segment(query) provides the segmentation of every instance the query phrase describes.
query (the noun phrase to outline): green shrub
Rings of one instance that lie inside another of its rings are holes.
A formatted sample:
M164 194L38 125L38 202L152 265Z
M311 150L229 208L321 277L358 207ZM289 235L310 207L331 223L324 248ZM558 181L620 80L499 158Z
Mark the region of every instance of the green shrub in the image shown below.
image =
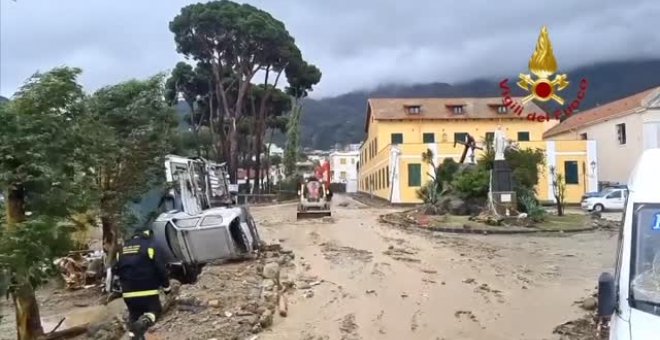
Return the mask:
M437 203L441 193L441 187L438 182L432 181L428 181L425 185L420 188L416 190L416 194L417 198L421 199L425 203L433 205Z
M451 183L460 166L461 165L452 159L454 158L445 158L441 164L436 170L436 176L440 183Z
M485 169L478 167L479 168L464 171L456 176L453 181L452 184L454 190L462 199L479 198L483 198L487 197L489 189L489 182L490 176L489 172Z
M544 220L547 213L546 211L538 202L534 197L533 193L524 192L518 197L518 201L528 215L529 218L536 222L540 222Z

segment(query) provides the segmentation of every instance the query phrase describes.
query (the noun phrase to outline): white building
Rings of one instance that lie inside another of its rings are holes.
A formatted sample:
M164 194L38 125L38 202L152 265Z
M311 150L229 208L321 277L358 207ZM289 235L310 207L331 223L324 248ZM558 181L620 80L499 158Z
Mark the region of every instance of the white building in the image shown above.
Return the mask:
M358 178L357 165L359 158L359 151L337 151L330 154L331 179L333 183L346 183L346 192L357 192L357 180Z
M597 155L598 163L591 165L598 174L599 179L608 182L626 183L637 160L645 149L660 147L660 87L655 87L627 97L602 105L572 116L549 130L544 135L544 139L557 140L594 140L598 142Z
M284 149L274 144L270 144L268 152L270 156L272 156L276 155L282 157L283 157L284 153Z

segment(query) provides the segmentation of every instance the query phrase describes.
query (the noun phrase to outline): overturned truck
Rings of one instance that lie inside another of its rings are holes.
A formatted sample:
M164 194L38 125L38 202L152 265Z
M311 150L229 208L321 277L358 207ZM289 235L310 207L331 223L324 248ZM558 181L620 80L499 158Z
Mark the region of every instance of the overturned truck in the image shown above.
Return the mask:
M169 154L165 161L165 175L168 186L167 192L161 199L158 210L159 214L151 221L147 222L153 231L155 240L167 260L170 277L184 283L191 283L195 282L203 266L210 262L246 258L258 251L262 243L254 220L247 206L237 206L229 189L228 174L225 164L219 164L200 158L188 158ZM116 290L116 282L105 282Z

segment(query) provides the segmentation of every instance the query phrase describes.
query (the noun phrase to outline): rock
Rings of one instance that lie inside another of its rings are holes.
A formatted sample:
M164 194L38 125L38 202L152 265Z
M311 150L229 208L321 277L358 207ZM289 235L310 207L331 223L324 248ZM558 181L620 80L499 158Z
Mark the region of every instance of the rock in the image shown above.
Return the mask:
M264 267L262 272L264 277L268 279L272 279L277 281L279 279L280 267L277 263L273 262L268 262Z
M216 308L220 307L220 301L216 299L212 299L214 300L209 300L207 303L208 306L211 307Z
M455 197L450 200L448 204L448 209L451 214L456 215L460 215L460 216L469 214L468 213L468 209L467 205L465 201L459 198Z
M314 296L314 292L312 290L308 290L304 292L304 296L307 298L310 298Z
M273 243L271 244L267 244L262 247L263 250L266 251L277 251L277 252L281 251L282 248L280 244L278 243Z
M310 289L311 287L309 283L302 281L297 283L296 284L296 288L299 289L303 290Z
M265 291L262 293L262 297L266 303L266 304L271 305L273 305L277 303L277 295L275 292L269 291Z
M271 310L265 310L260 317L259 321L260 325L264 328L266 328L272 325L273 319L273 314Z
M272 290L275 286L276 284L274 280L270 279L264 279L262 282L261 286L265 289L268 290Z
M597 301L595 298L591 297L589 297L582 301L581 307L586 310L591 311L595 310L597 306Z
M228 318L231 317L233 314L231 312L225 311L224 315L226 315L224 316Z

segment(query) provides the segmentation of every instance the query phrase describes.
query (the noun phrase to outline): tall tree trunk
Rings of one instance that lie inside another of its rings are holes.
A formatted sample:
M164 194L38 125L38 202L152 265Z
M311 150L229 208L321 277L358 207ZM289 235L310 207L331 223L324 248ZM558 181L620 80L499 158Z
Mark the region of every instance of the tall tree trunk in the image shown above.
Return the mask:
M266 174L266 187L268 191L268 193L271 193L271 179L270 172L272 164L271 163L270 156L270 152L272 145L272 143L273 129L269 129L268 132L269 132L268 143L267 149L265 153L266 155L266 161L267 165Z
M230 183L237 183L237 172L239 164L239 155L238 142L239 144L238 132L236 128L236 119L232 117L229 131L229 167ZM249 180L249 173L248 178Z
M254 167L255 173L255 181L257 190L257 193L260 193L261 185L261 167L262 165L261 160L262 146L261 148L262 142L261 133L261 119L259 119L257 125L257 131L255 131L255 147L254 145L255 161Z
M35 294L34 289L27 278L27 273L16 273L17 284L12 295L15 308L17 340L32 340L36 339L44 333L41 323L39 308Z
M43 334L39 310L35 295L34 288L30 283L24 267L15 274L16 285L14 290L11 295L14 303L15 309L17 339L22 340L32 340ZM16 228L18 224L24 221L26 217L25 210L25 190L22 184L14 184L8 186L6 207L7 223L8 228Z
M109 268L113 265L116 259L116 255L118 251L118 242L120 238L120 234L119 225L114 217L104 211L106 211L102 206L101 225L102 223L102 234L103 248L105 252L106 256L104 265Z
M8 187L7 194L6 213L7 223L10 227L25 220L25 193L24 188L22 184L13 184Z

